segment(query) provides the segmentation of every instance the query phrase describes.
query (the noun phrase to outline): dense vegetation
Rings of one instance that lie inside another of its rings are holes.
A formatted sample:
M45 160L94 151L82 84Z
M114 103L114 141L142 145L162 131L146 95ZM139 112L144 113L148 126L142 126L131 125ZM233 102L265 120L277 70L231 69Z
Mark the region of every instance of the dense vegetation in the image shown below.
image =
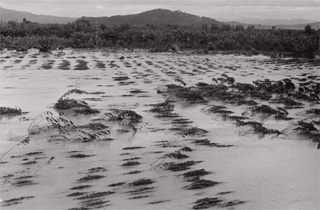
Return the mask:
M43 51L47 51L53 49L70 47L75 48L98 48L102 47L115 48L136 48L149 49L153 51L163 51L181 49L204 50L205 52L209 50L218 51L235 51L255 53L265 53L273 55L282 54L293 56L312 58L319 54L319 30L314 30L310 26L306 26L305 30L285 30L281 29L263 30L257 29L252 26L247 28L240 26L233 27L228 25L216 26L218 25L202 25L202 27L167 25L158 25L132 26L128 24L124 24L119 26L107 27L105 24L95 25L86 20L80 19L73 23L65 24L38 24L26 20L22 23L10 22L1 26L0 31L0 48L14 49L23 51L32 48L37 48Z

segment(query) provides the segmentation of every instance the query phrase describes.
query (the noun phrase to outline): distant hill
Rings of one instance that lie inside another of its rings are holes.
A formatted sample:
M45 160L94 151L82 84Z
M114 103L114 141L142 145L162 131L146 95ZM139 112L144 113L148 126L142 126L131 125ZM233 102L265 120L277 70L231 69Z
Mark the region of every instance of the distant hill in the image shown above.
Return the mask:
M13 21L22 22L23 20L23 18L25 18L30 21L34 22L43 23L58 23L63 24L72 22L76 20L78 18L61 17L45 15L36 15L28 12L24 12L6 9L0 7L0 18L2 22L6 22Z
M255 28L262 29L272 29L274 25L275 28L276 26L276 29L283 29L300 30L304 30L305 27L308 23L314 29L319 29L320 27L320 22L307 23L299 24L294 24L290 25L282 24L266 25L260 24L247 24L233 21L231 22L225 22L225 24L228 24L232 26L241 25L245 27L245 28L251 25L255 26Z
M245 24L258 25L271 25L269 26L276 25L292 25L307 24L311 23L316 22L316 20L310 19L300 19L296 18L292 19L277 18L242 18L237 20L237 21Z
M120 16L120 15L108 17L82 17L81 19L89 20L91 23L98 24L104 24L108 26L119 25L128 23L128 24L140 26L139 25L153 24L158 25L162 24L165 25L170 24L175 25L200 26L204 24L210 25L212 24L221 25L222 23L214 19L206 17L202 17L195 15L190 14L179 11L173 11L165 9L156 9L137 14Z
M303 30L307 24L311 25L311 27L315 29L319 29L320 27L320 22L315 22L313 23L302 24L288 25L277 25L274 27L281 29L288 29Z
M179 11L173 11L165 9L155 9L137 14L127 15L120 15L108 17L81 17L80 19L88 20L94 24L104 24L108 26L120 25L128 23L132 25L137 25L137 26L149 24L161 25L161 24L165 25L169 24L174 25L199 26L206 24L210 27L212 23L218 26L225 24L229 24L233 26L238 25L242 25L246 27L253 24L257 28L266 29L270 29L274 26L279 29L290 29L303 30L306 24L310 24L312 28L319 29L320 22L307 22L311 20L299 19L240 19L240 21L226 22L221 22L214 19L213 18L203 17ZM40 23L58 23L63 24L73 22L80 18L61 17L45 15L38 15L27 12L24 12L6 9L0 7L0 18L2 22L13 21L22 22L24 17L25 18L30 21ZM269 24L271 23L277 23L275 24Z

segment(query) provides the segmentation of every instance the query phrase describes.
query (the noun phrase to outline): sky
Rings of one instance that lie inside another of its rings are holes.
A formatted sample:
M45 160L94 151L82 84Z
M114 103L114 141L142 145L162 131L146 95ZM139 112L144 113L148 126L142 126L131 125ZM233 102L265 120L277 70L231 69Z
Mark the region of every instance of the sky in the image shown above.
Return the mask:
M174 10L178 10L196 15L209 17L224 21L237 20L247 18L254 18L263 19L268 18L283 19L302 19L319 20L320 8L320 0L0 0L0 7L14 10L30 12L36 14L40 14L69 17L75 17L90 16L94 17L101 16L107 16L133 14L159 8Z

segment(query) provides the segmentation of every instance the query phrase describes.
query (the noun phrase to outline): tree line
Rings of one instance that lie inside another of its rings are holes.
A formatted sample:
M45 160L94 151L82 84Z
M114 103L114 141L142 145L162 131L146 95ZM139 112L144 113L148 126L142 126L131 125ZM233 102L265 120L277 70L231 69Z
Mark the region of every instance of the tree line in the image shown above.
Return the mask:
M222 51L233 51L272 54L284 54L289 56L313 58L319 54L319 30L312 29L310 25L306 25L305 30L295 30L277 29L274 27L271 29L258 29L253 26L245 27L241 26L219 25L203 25L201 27L170 25L155 25L149 24L142 26L135 26L128 24L124 24L117 26L107 26L104 24L96 25L91 23L87 20L81 19L69 24L39 24L25 20L21 23L11 21L6 24L2 24L0 28L0 49L6 48L23 51L33 48L37 48L43 51L47 51L55 49L72 48L101 48L105 47L110 48L148 49L155 52L180 49L185 50Z

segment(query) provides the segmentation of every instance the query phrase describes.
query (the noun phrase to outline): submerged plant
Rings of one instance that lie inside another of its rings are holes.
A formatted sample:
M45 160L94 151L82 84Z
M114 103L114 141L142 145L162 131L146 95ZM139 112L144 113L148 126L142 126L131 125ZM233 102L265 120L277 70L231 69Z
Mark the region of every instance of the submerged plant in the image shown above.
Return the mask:
M274 134L274 135L278 136L283 133L278 130L274 129L269 129L265 127L258 123L254 123L250 124L251 128L247 129L243 129L239 131L239 135L242 136L249 134L258 134L261 138L265 136L266 135L270 135Z
M28 131L29 135L32 134L36 134L44 130L57 129L62 133L68 133L68 132L76 127L73 122L62 117L64 114L59 112L59 116L55 117L51 111L47 111L40 114L34 119L30 125L29 124Z
M0 115L19 115L23 114L22 110L21 109L16 107L14 108L4 107L0 107Z
M143 117L135 112L131 110L123 110L115 109L114 108L113 113L109 113L105 114L109 117L109 121L118 122L120 125L128 127L133 131L133 135L139 130L147 126L147 124L141 125L137 127L136 126L137 123L140 123Z
M12 147L3 154L0 158L0 160L12 150L16 147L20 145L25 145L25 146L30 143L30 136L25 137L22 141L21 141Z
M318 143L318 150L320 147L320 133L316 126L315 127L316 122L312 121L313 122L307 122L302 120L295 123L294 123L283 130L282 132L286 134L287 135L297 135L305 139L310 139L313 141Z

